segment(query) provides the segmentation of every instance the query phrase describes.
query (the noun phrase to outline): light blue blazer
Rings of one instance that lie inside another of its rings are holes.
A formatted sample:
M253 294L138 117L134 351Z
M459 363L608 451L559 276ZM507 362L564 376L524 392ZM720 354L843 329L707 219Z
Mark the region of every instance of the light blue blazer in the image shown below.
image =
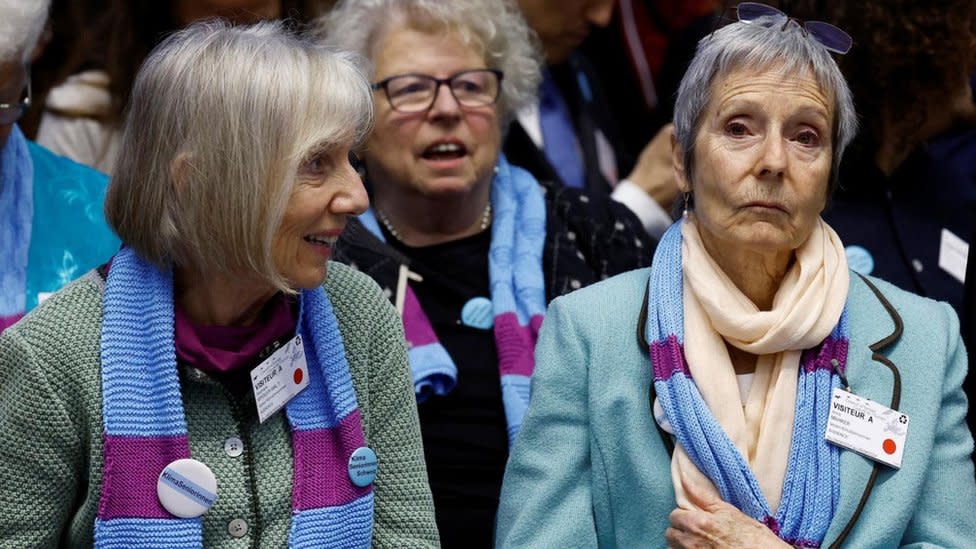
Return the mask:
M668 526L668 514L676 507L670 472L670 456L651 414L649 399L652 371L647 352L638 345L638 320L650 270L646 269L626 273L552 301L537 346L530 407L508 462L497 521L496 548L624 548L665 547L664 531ZM913 295L873 278L884 299L880 298L852 272L849 298L851 333L846 377L855 393L906 412L911 418L901 470L892 469L842 449L840 501L822 547L916 547L976 548L976 481L972 462L973 440L965 424L967 405L961 386L966 370L966 352L960 340L957 316L949 306Z

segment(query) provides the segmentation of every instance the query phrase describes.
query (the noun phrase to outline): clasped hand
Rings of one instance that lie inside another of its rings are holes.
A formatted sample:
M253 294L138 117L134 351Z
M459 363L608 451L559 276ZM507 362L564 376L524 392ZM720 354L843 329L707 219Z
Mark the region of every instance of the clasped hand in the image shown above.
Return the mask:
M669 549L755 548L790 548L790 546L780 539L763 524L748 516L732 505L711 494L706 493L703 489L682 475L682 484L687 497L698 509L689 509L677 508L669 514L670 525L664 533Z

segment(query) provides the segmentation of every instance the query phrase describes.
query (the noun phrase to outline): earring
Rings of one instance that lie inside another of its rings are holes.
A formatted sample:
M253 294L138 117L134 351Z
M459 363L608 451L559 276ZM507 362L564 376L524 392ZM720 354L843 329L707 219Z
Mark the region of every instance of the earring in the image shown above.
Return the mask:
M683 208L682 217L687 218L689 214L689 204L691 193L686 191L683 195Z

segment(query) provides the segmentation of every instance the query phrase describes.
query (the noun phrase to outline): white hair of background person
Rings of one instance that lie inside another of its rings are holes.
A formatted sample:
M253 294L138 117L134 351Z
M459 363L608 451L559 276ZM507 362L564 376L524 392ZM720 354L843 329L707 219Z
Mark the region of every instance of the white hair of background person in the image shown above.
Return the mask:
M541 48L517 6L510 0L341 0L331 11L316 22L316 32L327 44L357 52L371 59L375 58L373 49L384 34L402 24L419 31L434 32L452 31L457 33L462 42L481 51L488 68L496 68L504 73L498 104L503 126L513 119L517 110L535 102L541 77L542 59Z
M0 63L22 63L27 62L34 49L46 23L51 0L0 0Z
M827 97L833 97L835 118L832 122L832 167L828 196L832 195L837 183L837 173L843 153L857 131L857 120L851 92L843 75L826 48L821 45L798 24L791 21L784 26L782 19L765 17L747 23L727 25L699 41L697 52L683 78L678 91L673 121L675 139L683 149L685 174L693 174L694 145L703 114L708 107L714 82L719 81L732 72L744 69L759 71L769 68L776 68L784 74L800 74L808 69Z
M225 22L214 20L192 25L168 37L147 57L135 81L131 99L125 115L118 162L106 197L106 218L121 239L147 260L162 265L169 261L200 273L253 273L285 292L292 292L273 264L272 241L290 197L300 163L314 154L361 143L371 129L373 110L365 60L353 53L337 51L287 31L281 22L262 22L249 27L233 27Z

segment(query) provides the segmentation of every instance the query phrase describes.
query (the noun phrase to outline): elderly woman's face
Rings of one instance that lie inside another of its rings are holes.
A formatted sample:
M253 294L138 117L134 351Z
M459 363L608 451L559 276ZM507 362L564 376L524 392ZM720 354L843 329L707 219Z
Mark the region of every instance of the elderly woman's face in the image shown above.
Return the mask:
M374 91L375 121L374 129L368 140L365 159L370 181L379 188L384 185L398 185L425 196L432 197L469 193L478 183L488 183L501 146L500 125L495 104L476 107L461 107L447 85L440 85L430 109L413 113L398 112L392 108L383 90ZM455 34L431 34L399 26L390 32L374 48L375 82L381 81L392 76L408 74L420 74L444 79L466 70L487 68L481 53L464 44Z
M710 102L702 117L694 148L693 174L689 181L685 173L679 173L679 188L694 193L696 221L706 246L731 246L762 253L781 253L797 249L810 235L826 202L832 155L831 131L834 109L833 99L823 93L811 73L784 75L772 70L734 70L714 83Z
M359 175L349 163L349 145L334 150L310 155L299 167L294 187L281 223L275 234L273 244L273 255L276 268L294 288L310 289L321 285L326 275L326 262L330 258L335 242L345 226L348 216L359 215L368 208L368 198Z

